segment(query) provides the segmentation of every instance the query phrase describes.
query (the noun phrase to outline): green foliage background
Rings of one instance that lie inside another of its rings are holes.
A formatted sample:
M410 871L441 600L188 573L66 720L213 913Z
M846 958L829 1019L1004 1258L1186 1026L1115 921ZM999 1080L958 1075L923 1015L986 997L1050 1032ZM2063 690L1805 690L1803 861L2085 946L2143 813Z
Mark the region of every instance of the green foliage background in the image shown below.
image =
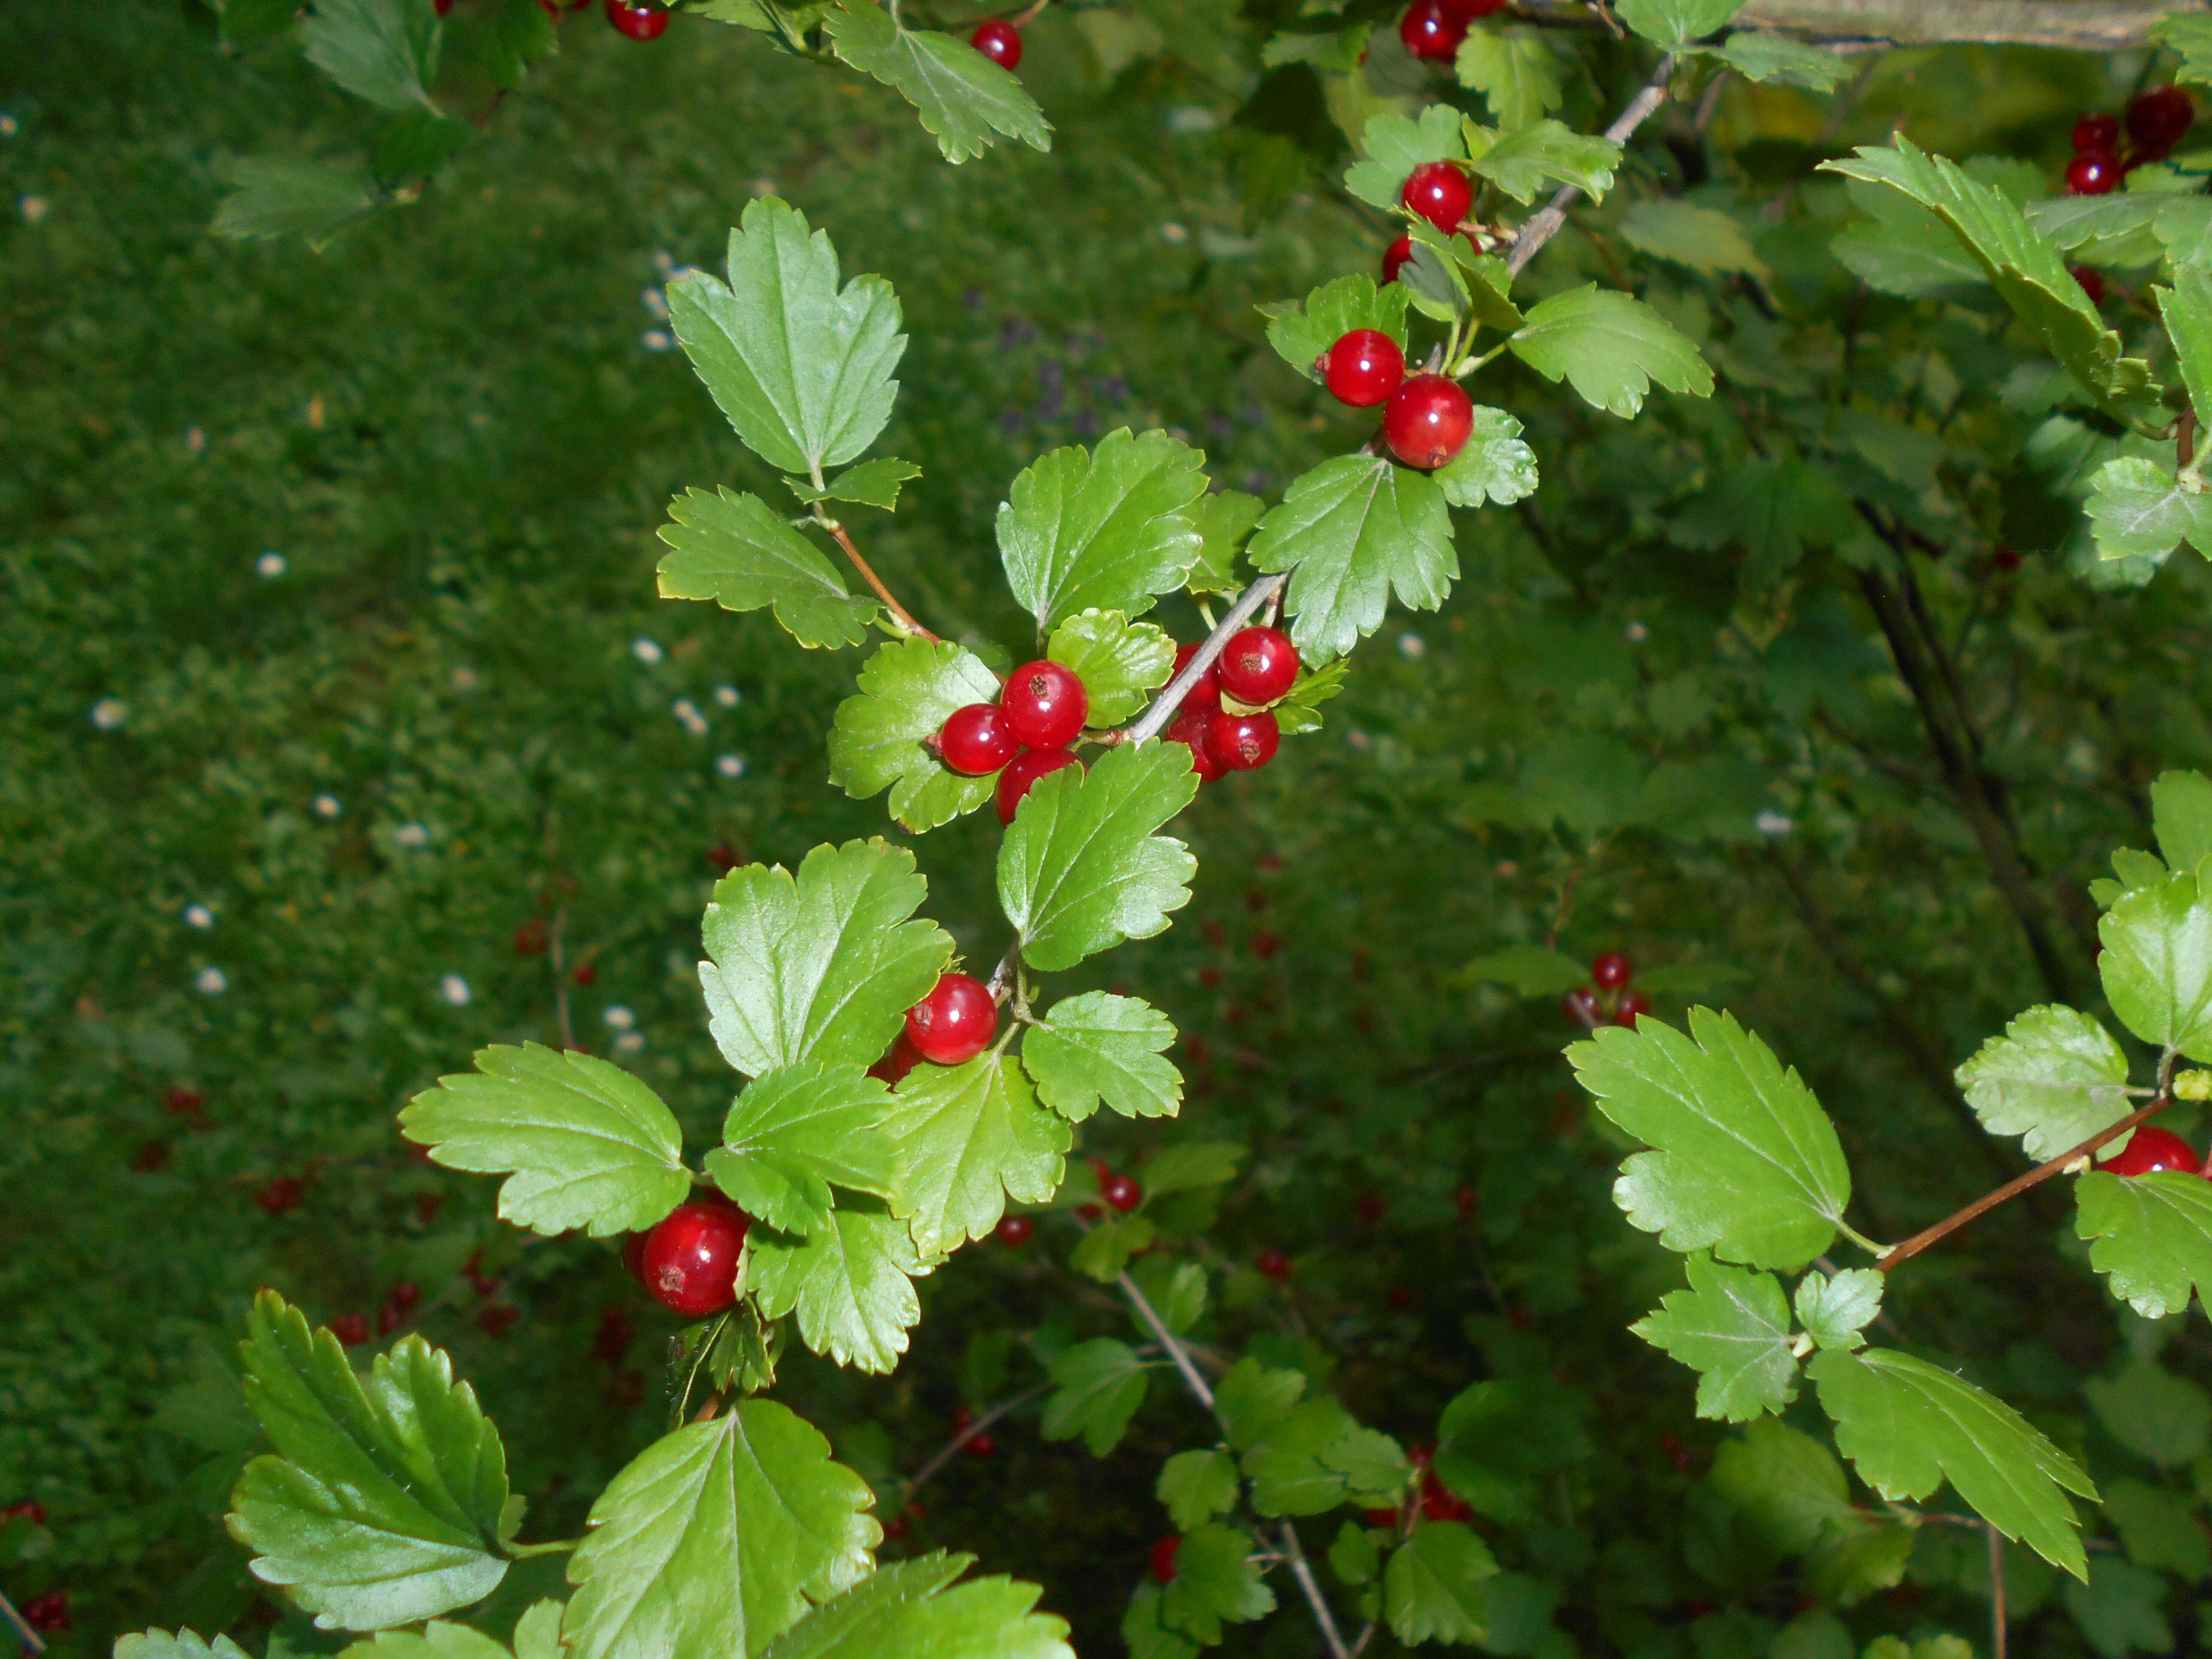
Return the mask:
M1022 68L1060 129L1050 155L1006 148L956 171L890 94L680 19L649 51L585 17L483 142L412 210L381 216L319 258L290 244L220 243L205 234L226 155L343 148L363 129L289 52L228 58L174 5L15 9L0 16L0 1504L34 1498L49 1516L0 1532L0 1574L18 1600L65 1587L79 1613L64 1654L123 1629L252 1627L256 1594L219 1516L252 1440L219 1367L254 1287L272 1285L317 1317L371 1310L395 1279L421 1284L422 1326L476 1379L533 1504L533 1529L558 1536L662 1421L656 1351L671 1328L640 1303L611 1249L578 1237L528 1246L492 1220L492 1184L431 1169L394 1132L394 1109L489 1042L556 1037L555 980L516 929L556 915L593 968L568 994L579 1042L612 1053L627 1009L638 1071L702 1131L727 1103L693 979L697 919L720 846L741 859L881 831L878 804L828 790L821 742L857 657L796 652L766 618L653 599L653 529L684 484L781 488L739 451L644 301L673 265L714 261L744 200L771 190L830 230L850 269L896 284L913 341L884 449L920 460L895 519L854 516L908 605L949 635L1025 636L1002 594L988 525L1013 471L1044 449L1125 423L1181 428L1216 477L1270 496L1359 428L1267 351L1252 307L1369 265L1382 221L1317 175L1248 221L1249 153L1223 136L1238 91L1209 76L1203 40L1110 78L1073 25L1048 18ZM2033 1000L2096 1003L2080 896L2115 844L2144 844L2148 783L2212 757L2203 714L2208 579L2192 557L2136 592L2098 592L2075 558L2071 499L2025 452L2045 411L1998 396L2017 358L1991 306L1857 291L1827 243L1854 216L1842 185L1803 171L1903 115L1923 143L2009 154L2049 174L2075 111L2112 103L2137 63L1953 50L1888 56L1847 115L1795 93L1737 89L1702 139L1655 137L1633 153L1636 185L1737 214L1757 241L1758 286L1634 251L1618 197L1538 268L1538 292L1619 273L1706 346L1724 386L1710 405L1657 398L1632 428L1509 365L1490 393L1530 427L1546 489L1522 511L1462 515L1463 580L1442 617L1393 618L1319 735L1265 773L1210 791L1183 822L1201 862L1197 902L1099 982L1127 985L1195 1032L1184 1127L1086 1125L1083 1151L1132 1167L1174 1138L1236 1139L1253 1149L1212 1228L1222 1313L1200 1329L1325 1376L1364 1422L1429 1438L1437 1409L1483 1375L1560 1380L1576 1423L1540 1435L1541 1512L1499 1541L1526 1613L1493 1651L1760 1652L1799 1609L1799 1586L1704 1475L1733 1437L1692 1418L1688 1376L1624 1328L1679 1280L1607 1196L1618 1148L1569 1090L1558 1014L1455 971L1472 957L1553 933L1574 954L1724 966L1721 998L1807 1074L1842 1126L1867 1214L1884 1237L1911 1231L2017 1167L1979 1133L1942 1073ZM2153 1463L2080 1389L2149 1354L2183 1378L2212 1379L2196 1325L2118 1320L2061 1229L2061 1206L2029 1202L1995 1216L1893 1289L1890 1311L2029 1408L2101 1481L2137 1480L2193 1510L2211 1474L2200 1421L2182 1454ZM878 1482L913 1472L978 1407L1119 1316L1062 1265L1072 1235L975 1249L922 1283L929 1317L891 1378L869 1381L795 1355L783 1391ZM960 1458L928 1487L905 1547L976 1549L1111 1651L1129 1586L1165 1522L1151 1492L1160 1456L1189 1443L1188 1402L1156 1403L1102 1461L1015 1415L994 1461ZM1909 568L1932 628L1956 647L1957 691L2017 828L2039 966L1901 681L1862 573ZM1769 427L1847 434L1804 465L1875 493L1942 556L1867 548L1806 487L1796 535L1752 521ZM1881 1631L1979 1630L1973 1553L1924 1528L1908 1587L1853 1616L1860 1640ZM991 826L970 817L921 848L936 912L970 950L993 950ZM2088 1650L2024 1559L2012 1581L2038 1653ZM1601 46L1568 116L1601 125L1633 71ZM1290 1618L1231 1633L1229 1651L1299 1654L1311 1630ZM604 1308L638 1334L618 1364L592 1352ZM264 1182L303 1177L306 1201L279 1217L255 1203ZM1296 1256L1287 1291L1249 1270L1260 1249ZM2172 1587L2154 1622L2189 1632L2192 1592ZM204 1126L163 1108L185 1085L206 1095ZM1243 27L1226 7L1194 7L1192 29ZM709 724L696 737L672 711L688 697Z

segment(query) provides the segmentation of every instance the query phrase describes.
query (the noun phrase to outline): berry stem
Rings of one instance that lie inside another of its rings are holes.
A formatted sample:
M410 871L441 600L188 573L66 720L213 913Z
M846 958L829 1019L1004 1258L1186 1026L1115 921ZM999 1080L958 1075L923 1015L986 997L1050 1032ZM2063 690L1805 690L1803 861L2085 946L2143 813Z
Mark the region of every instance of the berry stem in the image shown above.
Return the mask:
M505 1552L511 1559L519 1559L549 1554L572 1552L580 1546L581 1539L569 1539L532 1544L510 1543L505 1546Z
M1170 722L1189 691L1218 659L1228 641L1261 607L1282 590L1288 580L1288 572L1261 576L1247 586L1199 648L1137 721L1111 736L1114 742L1141 743L1158 736Z
M816 521L836 540L861 577L889 611L904 635L940 643L939 637L920 623L893 594L859 551L842 524L821 514L818 505L815 510Z
M1516 276L1547 242L1564 227L1569 208L1581 193L1576 186L1567 185L1556 192L1546 207L1523 224L1507 256L1508 274ZM1605 132L1605 137L1621 145L1668 97L1668 86L1677 61L1672 53L1663 56L1651 77Z

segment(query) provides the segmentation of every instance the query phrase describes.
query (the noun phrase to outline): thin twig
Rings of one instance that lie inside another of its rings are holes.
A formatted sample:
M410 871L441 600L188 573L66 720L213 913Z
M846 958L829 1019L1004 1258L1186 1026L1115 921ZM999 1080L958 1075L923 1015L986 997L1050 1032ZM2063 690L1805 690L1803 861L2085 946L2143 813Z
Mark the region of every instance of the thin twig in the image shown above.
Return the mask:
M46 1650L47 1645L25 1619L3 1592L0 1592L0 1610L19 1632L26 1654L32 1656L42 1655Z
M1117 1283L1172 1359L1188 1389L1210 1413L1216 1410L1216 1402L1212 1389L1198 1370L1192 1355L1172 1332L1126 1270L1117 1274Z
M1222 654L1228 641L1260 607L1281 590L1288 580L1287 572L1259 577L1246 588L1177 675L1172 679L1139 720L1113 737L1115 742L1140 743L1157 736L1173 718L1185 696Z
M556 909L550 936L550 959L554 976L556 1018L559 1038L564 1052L576 1048L570 1016L563 945L567 907L563 905Z
M907 635L938 643L940 637L921 624L900 603L859 551L843 526L832 519L819 520L845 553L852 564Z
M975 1417L919 1469L905 1486L905 1496L908 1499L941 1469L976 1436L982 1433L1007 1413L1048 1391L1048 1384L1035 1387L1003 1401Z
M1995 1525L1984 1522L1987 1536L1992 1597L1992 1626L1993 1659L2006 1659L2008 1644L2007 1614L2004 1570L2003 1539Z
M1350 1656L1304 1553L1293 1522L1286 1519L1280 1525L1284 1550L1291 1573L1309 1603L1333 1659L1350 1659Z
M1577 186L1563 186L1543 209L1523 225L1509 253L1507 262L1510 274L1517 276L1541 248L1565 223L1568 209L1581 193ZM1623 143L1668 96L1668 86L1676 62L1672 53L1663 56L1653 76L1603 135L1617 144Z

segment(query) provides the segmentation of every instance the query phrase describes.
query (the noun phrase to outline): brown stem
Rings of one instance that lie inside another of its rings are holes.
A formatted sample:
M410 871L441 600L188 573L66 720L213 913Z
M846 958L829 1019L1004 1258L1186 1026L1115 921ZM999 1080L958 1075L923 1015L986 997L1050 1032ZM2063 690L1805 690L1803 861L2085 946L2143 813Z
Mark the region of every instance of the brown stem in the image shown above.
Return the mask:
M2176 437L2178 465L2179 468L2187 468L2194 458L2198 423L2193 404L2183 410L2177 425Z
M2146 1106L2063 1153L1977 1200L1948 1217L1893 1247L1875 1262L1876 1270L1887 1273L1900 1262L1923 1252L1987 1212L2045 1182L2166 1109L2171 1103L2171 1096L2163 1092Z
M2006 1597L2004 1575L2003 1538L1996 1527L1985 1522L1992 1599L1992 1628L1993 1659L2007 1659L2008 1639Z
M1517 276L1540 249L1565 223L1568 209L1582 192L1570 185L1558 191L1545 207L1523 225L1506 259L1510 274ZM1652 76L1603 135L1616 144L1624 143L1668 95L1668 88L1676 62L1672 53L1662 58Z
M1048 1385L1039 1385L995 1404L971 1421L916 1472L905 1486L905 1498L910 1500L914 1493L944 1468L959 1450L1009 1413L1048 1391Z
M823 520L823 526L841 547L860 574L908 635L939 643L939 636L921 625L898 601L859 551L842 525L834 520Z

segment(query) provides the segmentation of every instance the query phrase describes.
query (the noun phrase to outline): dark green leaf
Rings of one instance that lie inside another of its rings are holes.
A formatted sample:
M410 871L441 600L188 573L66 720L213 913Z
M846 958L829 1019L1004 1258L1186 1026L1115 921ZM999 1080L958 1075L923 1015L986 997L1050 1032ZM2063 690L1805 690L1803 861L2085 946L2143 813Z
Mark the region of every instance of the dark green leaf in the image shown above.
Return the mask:
M2164 1654L2173 1650L2174 1630L2164 1609L2167 1584L2158 1574L2124 1561L2101 1556L2091 1569L2087 1583L2066 1583L2062 1595L2069 1614L2103 1659L2122 1659L2136 1650Z
M1038 1105L1027 1075L1015 1058L988 1053L957 1066L919 1066L898 1089L886 1127L898 1145L902 1203L912 1207L911 1230L916 1248L926 1256L940 1255L991 1232L1004 1212L1007 1195L1029 1205L1047 1203L1059 1186L1073 1133L1066 1121Z
M2202 1386L2139 1356L2130 1359L2112 1376L2089 1378L2081 1388L2106 1430L2123 1446L2160 1468L2179 1468L2201 1457L2212 1440L2212 1398Z
M969 777L950 770L929 744L958 708L998 701L1000 681L977 656L951 642L910 638L879 647L860 672L857 695L839 703L829 743L831 781L854 799L865 799L890 787L891 814L903 827L918 831L933 829L981 805L992 796L996 774Z
M771 1644L764 1659L1075 1659L1063 1620L1031 1611L1040 1593L1038 1587L996 1576L975 1579L945 1589L974 1559L938 1553L878 1569L844 1594L810 1613Z
M897 458L882 458L861 463L842 472L818 489L799 478L787 478L785 482L799 501L809 503L831 500L864 505L888 511L896 510L902 483L921 476L921 468Z
M2129 1558L2140 1566L2174 1572L2191 1583L2212 1575L2212 1541L2193 1516L2189 1501L2180 1495L2138 1480L2124 1480L2112 1483L2104 1489L2105 1511L2117 1526Z
M2092 477L2092 491L2085 505L2100 557L2107 561L2161 561L2185 539L2201 552L2212 544L2212 498L2183 489L2175 474L2162 464L2142 457L2123 456L2105 462Z
M419 1632L384 1632L367 1642L354 1644L344 1650L343 1659L512 1659L508 1647L465 1626L434 1620Z
M936 137L944 157L955 164L981 155L994 141L994 133L1014 137L1042 151L1051 149L1051 125L1017 77L988 59L963 40L936 32L907 29L872 0L838 0L837 9L826 14L826 27L838 56L855 68L892 88L915 106L924 129Z
M1285 609L1294 619L1291 634L1301 657L1310 666L1349 653L1359 637L1380 626L1390 594L1413 609L1437 610L1459 572L1444 491L1431 477L1380 459L1350 454L1325 461L1293 481L1283 501L1265 515L1247 551L1251 564L1262 572L1291 571Z
M2167 864L2176 869L2193 870L2212 853L2212 780L2197 771L2168 771L2155 780L2151 787L2154 829L2160 848Z
M265 157L239 159L227 171L232 191L220 204L210 229L217 235L237 240L270 240L298 234L319 252L347 226L380 204L368 181L356 170L304 159Z
M422 179L434 172L468 143L473 131L467 125L418 106L404 111L387 125L376 148L375 172L380 183L396 188Z
M1835 1455L1817 1441L1774 1419L1761 1417L1751 1422L1741 1438L1724 1443L1715 1459L1709 1482L1753 1523L1759 1534L1787 1553L1798 1554L1813 1548L1829 1523L1853 1513L1847 1479Z
M441 27L431 0L319 0L301 27L306 58L345 89L383 108L403 109L416 104L434 108L425 88L435 74Z
M1455 75L1462 84L1483 94L1496 125L1509 132L1530 125L1561 105L1562 96L1559 64L1553 50L1540 31L1525 27L1500 32L1480 24L1468 31L1456 53Z
M1523 945L1506 947L1477 958L1460 971L1459 978L1467 984L1504 983L1522 997L1555 996L1589 982L1587 966L1558 951L1541 946Z
M1110 1218L1092 1226L1081 1238L1070 1255L1069 1266L1100 1283L1112 1283L1137 1253L1148 1248L1157 1239L1158 1227L1149 1217L1138 1213Z
M714 494L694 488L670 501L670 520L658 533L671 549L657 566L659 594L665 598L714 600L727 611L741 612L772 606L777 620L804 647L817 648L856 644L865 639L880 606L871 598L855 597L823 553L757 497L724 489Z
M2121 1021L2142 1041L2198 1059L2212 1058L2212 906L2201 899L2194 874L2183 871L2121 897L2099 923L2099 937L2105 948L2097 961L2108 1000Z
M1430 1522L1419 1526L1392 1553L1384 1570L1383 1617L1398 1639L1409 1647L1432 1641L1460 1644L1482 1642L1487 1632L1487 1614L1481 1584L1498 1572L1497 1564L1486 1542L1468 1527L1459 1522Z
M1233 1180L1246 1148L1231 1142L1182 1142L1158 1153L1146 1167L1144 1183L1146 1193L1153 1198Z
M558 53L558 36L554 18L533 0L494 0L474 20L479 33L480 54L489 77L500 88L512 92L523 85L529 64Z
M2111 1291L2146 1318L2159 1319L2186 1310L2192 1291L2212 1291L2212 1182L2185 1173L2160 1172L2128 1178L2092 1170L2077 1183L2077 1234L2089 1242L2092 1267L2109 1278Z
M1230 1445L1241 1451L1257 1443L1284 1421L1298 1401L1306 1384L1304 1374L1297 1370L1268 1369L1249 1357L1234 1364L1216 1387L1216 1413Z
M1635 203L1622 217L1620 228L1623 238L1644 252L1695 270L1703 274L1743 273L1765 279L1770 274L1752 246L1741 222L1729 215L1680 200L1650 198Z
M1058 1356L1049 1366L1054 1389L1046 1401L1040 1430L1047 1441L1066 1440L1081 1435L1093 1456L1104 1456L1118 1444L1147 1391L1147 1367L1126 1344L1103 1337L1075 1345Z
M1182 1074L1163 1055L1177 1034L1165 1016L1139 1000L1093 991L1061 1001L1024 1036L1021 1060L1036 1083L1040 1100L1072 1121L1084 1121L1103 1103L1126 1117L1175 1115L1182 1097Z
M1202 454L1161 429L1134 435L1125 427L1107 434L1092 451L1073 446L1048 452L1017 477L995 524L1002 561L1015 598L1048 632L1068 617L1093 607L1140 617L1158 597L1181 586L1200 550L1200 538L1191 512L1206 489Z
M1796 1397L1798 1364L1792 1348L1789 1307L1779 1285L1771 1274L1748 1272L1713 1262L1703 1255L1692 1255L1686 1263L1691 1287L1662 1297L1660 1307L1629 1328L1632 1331L1699 1373L1696 1409L1699 1416L1740 1422L1780 1409Z
M1164 1626L1204 1645L1218 1644L1224 1623L1251 1621L1275 1610L1275 1600L1250 1558L1254 1542L1244 1531L1210 1522L1186 1531L1176 1550L1174 1578L1163 1589L1160 1617Z
M1717 53L1729 66L1751 81L1801 87L1817 92L1828 92L1853 73L1852 60L1844 55L1792 40L1786 35L1760 32L1736 32L1729 36Z
M1178 1452L1164 1465L1157 1484L1157 1497L1169 1510L1171 1521L1179 1531L1186 1532L1213 1516L1234 1508L1241 1492L1241 1480L1234 1458L1218 1447Z

